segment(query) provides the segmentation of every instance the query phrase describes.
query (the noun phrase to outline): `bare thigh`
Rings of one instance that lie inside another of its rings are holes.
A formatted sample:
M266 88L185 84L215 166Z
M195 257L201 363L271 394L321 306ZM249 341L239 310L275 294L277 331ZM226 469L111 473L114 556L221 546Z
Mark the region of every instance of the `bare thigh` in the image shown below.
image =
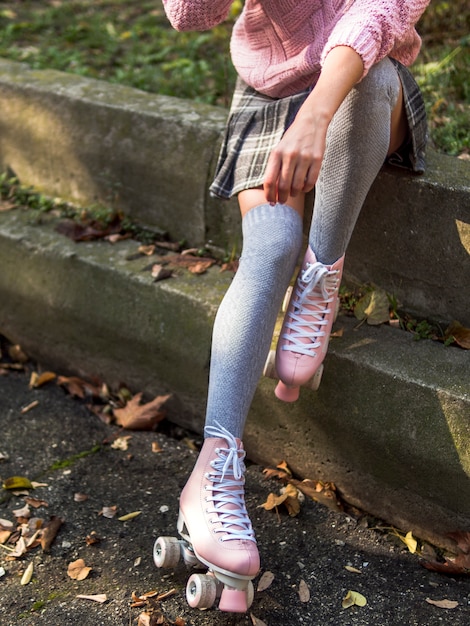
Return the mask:
M263 188L260 187L241 191L238 195L238 200L242 217L250 210L255 207L266 203L266 197ZM294 197L289 197L286 204L293 208L303 218L305 199L305 194L300 194Z

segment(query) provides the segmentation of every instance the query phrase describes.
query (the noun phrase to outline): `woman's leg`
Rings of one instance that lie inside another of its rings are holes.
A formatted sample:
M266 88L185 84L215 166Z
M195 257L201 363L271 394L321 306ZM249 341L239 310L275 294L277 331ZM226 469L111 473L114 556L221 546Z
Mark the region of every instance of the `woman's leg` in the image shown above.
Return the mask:
M206 436L209 428L219 424L241 439L247 414L269 350L276 319L285 291L292 276L302 245L302 220L304 197L291 199L291 204L271 206L265 202L263 190L255 189L240 193L239 201L242 215L243 248L237 273L221 304L214 324L206 424Z
M318 180L315 189L315 202L308 247L285 319L277 349L276 368L282 383L276 390L277 396L290 402L298 397L298 386L307 382L320 367L326 354L331 327L334 319L344 260L344 255L357 219L368 192L387 156L401 145L406 135L406 121L403 109L403 97L397 71L389 59L385 59L370 70L369 74L350 92L331 122L328 131L326 148Z
M240 205L242 214L243 248L238 270L219 308L214 325L206 422L204 443L193 471L181 494L178 530L192 545L198 559L210 567L218 578L229 585L222 593L219 608L226 611L247 611L247 586L259 569L259 558L255 537L244 501L244 451L241 439L246 418L270 345L276 318L283 295L292 275L302 244L302 208L299 200L295 202L297 210L287 205L272 206L264 201L263 191L253 190L241 194Z

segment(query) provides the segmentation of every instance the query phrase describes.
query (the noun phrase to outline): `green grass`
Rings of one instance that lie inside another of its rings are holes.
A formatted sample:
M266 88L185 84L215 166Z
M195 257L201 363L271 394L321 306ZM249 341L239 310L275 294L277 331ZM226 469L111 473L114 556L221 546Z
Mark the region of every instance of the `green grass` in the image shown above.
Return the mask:
M229 59L229 41L232 22L241 4L240 0L234 3L232 20L205 33L178 33L171 29L162 9L161 0L24 0L20 2L0 2L0 57L24 62L36 69L50 68L132 86L150 92L176 96L228 107L235 79L235 73ZM414 71L425 97L430 123L432 141L437 149L455 155L470 152L468 121L470 116L469 69L470 65L469 14L465 0L444 1L433 2L419 25L424 45Z

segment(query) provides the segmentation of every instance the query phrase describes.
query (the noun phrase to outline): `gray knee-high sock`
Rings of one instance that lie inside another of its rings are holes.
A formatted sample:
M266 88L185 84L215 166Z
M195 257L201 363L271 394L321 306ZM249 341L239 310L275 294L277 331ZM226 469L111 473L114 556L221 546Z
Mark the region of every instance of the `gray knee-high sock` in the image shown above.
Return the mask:
M399 78L391 61L387 57L371 69L368 74L350 93L340 107L330 124L327 135L327 145L315 191L315 205L309 237L309 244L317 259L328 265L333 263L344 254L366 196L386 157L390 139L391 114L399 94Z
M238 271L219 308L213 330L210 376L206 420L206 427L220 424L235 436L241 438L247 414L269 350L276 319L285 291L292 276L302 245L302 221L298 213L289 206L262 204L247 212L242 222L243 236L243 248Z

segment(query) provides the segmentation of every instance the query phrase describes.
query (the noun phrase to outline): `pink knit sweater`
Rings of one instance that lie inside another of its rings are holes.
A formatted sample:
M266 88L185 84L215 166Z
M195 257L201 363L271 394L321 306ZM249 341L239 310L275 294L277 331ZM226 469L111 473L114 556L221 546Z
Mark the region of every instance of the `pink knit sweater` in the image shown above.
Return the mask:
M231 44L231 54L235 68L244 81L264 94L275 97L281 97L301 91L314 83L319 74L323 60L332 48L343 44L352 48L362 57L365 75L371 66L386 56L390 56L409 66L415 59L420 49L421 41L414 26L431 0L246 0L244 8L233 29ZM163 0L166 13L173 27L179 30L206 30L220 23L227 17L233 0Z

